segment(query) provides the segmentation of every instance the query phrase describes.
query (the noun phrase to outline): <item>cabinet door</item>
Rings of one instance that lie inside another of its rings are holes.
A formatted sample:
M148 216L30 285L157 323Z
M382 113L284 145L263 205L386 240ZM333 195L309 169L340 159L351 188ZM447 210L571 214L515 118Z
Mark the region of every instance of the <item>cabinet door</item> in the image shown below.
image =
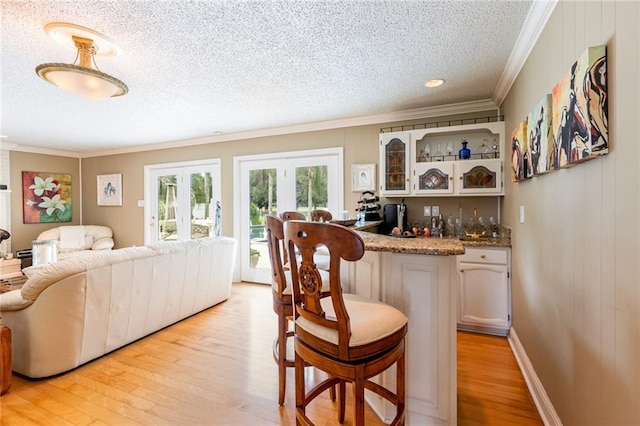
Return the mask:
M508 331L510 324L510 289L507 265L493 265L459 262L459 297L458 318L459 328L465 329L464 325L486 327L490 330L497 329Z
M404 195L408 195L410 191L410 181L409 177L410 163L411 140L409 132L398 132L394 133L380 134L380 194L385 196Z
M457 167L456 173L457 175L457 193L462 194L489 194L502 195L504 192L502 180L502 161L499 159L489 159L487 160L474 160L460 161L456 163Z
M424 162L416 163L414 173L412 185L413 193L421 195L454 194L454 162L448 162L436 161L434 162Z

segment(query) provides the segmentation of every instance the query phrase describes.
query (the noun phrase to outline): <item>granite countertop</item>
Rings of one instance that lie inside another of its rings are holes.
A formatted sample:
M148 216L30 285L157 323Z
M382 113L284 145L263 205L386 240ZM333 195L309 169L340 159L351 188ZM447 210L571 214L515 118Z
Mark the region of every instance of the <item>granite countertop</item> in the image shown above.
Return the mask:
M481 238L461 241L458 237L424 237L406 238L383 235L376 233L377 228L381 221L374 222L358 222L350 228L354 230L363 238L366 250L410 254L433 255L445 256L450 255L459 255L464 254L464 247L510 247L510 229L505 227L499 238Z

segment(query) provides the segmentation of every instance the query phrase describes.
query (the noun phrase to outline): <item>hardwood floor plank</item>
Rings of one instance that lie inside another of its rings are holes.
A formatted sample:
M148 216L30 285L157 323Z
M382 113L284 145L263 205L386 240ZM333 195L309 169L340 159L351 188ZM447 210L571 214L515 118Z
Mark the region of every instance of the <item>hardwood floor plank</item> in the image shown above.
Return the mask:
M0 424L5 425L64 425L87 426L116 425L295 425L294 369L287 370L287 392L284 406L278 406L277 367L272 357L272 346L276 330L276 315L272 312L270 286L239 283L233 285L232 296L228 301L113 352L65 374L41 380L31 380L14 374L12 389L0 398ZM469 333L458 333L458 424L467 426L482 425L542 425L506 338ZM325 391L307 410L308 415L320 425L338 425L336 406ZM384 424L367 405L366 426L380 426ZM344 425L352 425L352 392L348 386L346 420ZM322 379L323 373L308 370L307 379L310 385Z

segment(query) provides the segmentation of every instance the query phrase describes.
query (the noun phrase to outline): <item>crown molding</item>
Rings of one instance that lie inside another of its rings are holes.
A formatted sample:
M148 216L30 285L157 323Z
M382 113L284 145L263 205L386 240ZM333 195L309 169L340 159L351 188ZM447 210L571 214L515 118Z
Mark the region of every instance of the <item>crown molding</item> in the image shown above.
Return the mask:
M493 97L494 103L500 108L515 81L548 21L559 0L534 0L526 19L522 29L496 87Z
M3 148L7 147L6 148L11 151L26 152L39 154L59 156L77 158L81 158L81 154L77 152L58 150L40 147L35 147L26 145L10 144L3 144Z
M334 129L379 124L383 127L387 123L452 115L486 111L498 108L491 99L474 101L430 107L359 117L309 123L297 125L263 129L218 135L214 135L186 140L138 146L126 148L80 154L80 158L85 158L164 149L179 148L197 145L272 136Z

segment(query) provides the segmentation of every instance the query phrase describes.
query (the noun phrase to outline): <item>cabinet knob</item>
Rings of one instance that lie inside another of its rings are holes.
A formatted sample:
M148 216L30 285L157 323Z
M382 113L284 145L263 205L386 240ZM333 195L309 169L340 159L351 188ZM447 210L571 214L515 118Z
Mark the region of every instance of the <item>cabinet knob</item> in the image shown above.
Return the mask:
M463 273L464 273L464 269L460 269L460 272Z
M485 259L486 255L485 257L485 254L484 254L480 255L481 260L482 259Z
M450 176L449 179L451 181L453 181L453 176Z

